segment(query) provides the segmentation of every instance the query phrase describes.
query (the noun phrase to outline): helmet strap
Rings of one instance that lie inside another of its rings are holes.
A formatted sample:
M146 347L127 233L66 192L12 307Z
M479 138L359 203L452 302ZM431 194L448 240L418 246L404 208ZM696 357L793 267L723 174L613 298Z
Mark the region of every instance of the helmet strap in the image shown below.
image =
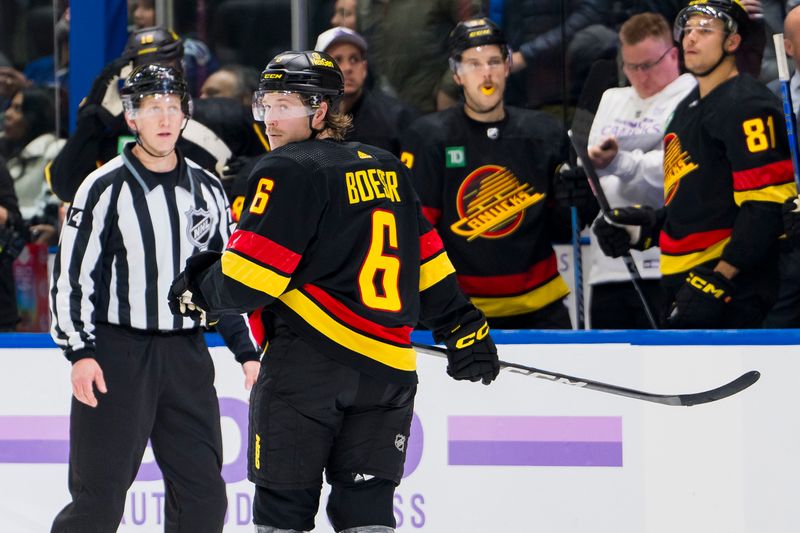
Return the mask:
M320 132L314 129L312 124L313 122L313 116L315 115L312 115L308 117L308 123L310 131L311 132L307 140L314 140Z
M715 71L723 62L727 57L735 55L731 53L726 51L725 46L725 41L723 41L722 48L722 53L718 61L717 61L709 68L702 72L696 73L690 71L693 76L700 78L705 77L709 75ZM726 32L726 41L730 34Z
M149 150L143 143L138 129L134 130L134 136L136 144L142 148L146 153L153 157L158 158L162 158L170 156L175 151L176 145L174 145L170 151L163 155L154 153ZM185 118L178 136L180 138L188 124L189 118Z

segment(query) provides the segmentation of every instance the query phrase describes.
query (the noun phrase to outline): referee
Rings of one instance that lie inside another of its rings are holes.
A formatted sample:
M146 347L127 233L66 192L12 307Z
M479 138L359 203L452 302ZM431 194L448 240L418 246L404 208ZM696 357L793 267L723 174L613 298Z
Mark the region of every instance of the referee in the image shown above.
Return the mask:
M221 182L174 149L191 112L191 104L186 85L176 68L148 64L132 71L122 90L126 121L137 142L126 146L122 154L89 175L80 186L65 221L54 268L51 293L52 335L72 365L71 378L74 398L71 406L69 484L72 500L55 519L52 532L116 532L123 514L126 493L136 475L149 438L165 480L166 532L221 533L227 504L221 469L223 454L218 402L214 385L214 368L197 319L172 316L166 297L172 279L184 268L187 257L204 250L222 250L229 236L230 219ZM261 364L242 317L234 314L221 320L222 331L244 369L246 388L251 388Z

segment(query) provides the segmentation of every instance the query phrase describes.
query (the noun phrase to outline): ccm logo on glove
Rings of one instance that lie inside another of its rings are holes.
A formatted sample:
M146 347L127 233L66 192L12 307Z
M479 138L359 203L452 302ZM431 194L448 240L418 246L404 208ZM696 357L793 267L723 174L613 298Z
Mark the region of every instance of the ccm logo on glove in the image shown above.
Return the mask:
M455 343L455 348L462 349L472 345L477 341L483 340L489 333L489 325L485 322L477 331L468 333L468 334L462 337L457 339Z
M718 299L722 299L723 302L728 303L731 301L731 296L727 294L726 290L723 289L706 280L693 272L690 272L686 280L690 285L704 293L711 295Z

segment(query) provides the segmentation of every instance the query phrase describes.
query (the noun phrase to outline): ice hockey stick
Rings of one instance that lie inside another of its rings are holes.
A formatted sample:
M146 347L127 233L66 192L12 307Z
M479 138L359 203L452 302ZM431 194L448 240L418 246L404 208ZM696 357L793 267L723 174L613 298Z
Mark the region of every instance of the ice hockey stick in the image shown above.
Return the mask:
M716 401L730 396L740 392L752 385L760 378L760 372L753 370L746 373L726 384L710 390L695 393L671 395L650 393L545 370L510 362L500 361L501 369L506 369L510 372L526 375L563 384L631 398L671 406L692 406ZM440 357L447 357L445 348L418 343L411 343L415 350L419 352Z

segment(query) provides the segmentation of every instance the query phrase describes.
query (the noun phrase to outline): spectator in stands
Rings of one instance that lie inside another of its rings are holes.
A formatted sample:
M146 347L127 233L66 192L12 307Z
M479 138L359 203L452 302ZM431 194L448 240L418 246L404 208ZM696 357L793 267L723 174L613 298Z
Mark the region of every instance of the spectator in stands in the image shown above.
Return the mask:
M356 141L376 146L391 152L396 156L400 157L400 135L415 117L414 110L379 89L368 89L365 85L367 74L367 43L359 33L344 27L334 27L319 35L314 50L326 52L334 58L342 70L345 84L344 94L340 110L353 116L353 128L346 134L345 141Z
M25 67L23 73L32 83L43 87L60 87L66 97L66 89L68 85L69 61L70 10L68 6L61 15L53 28L55 47L55 53L50 53L32 60Z
M8 62L0 62L0 133L2 130L2 119L4 114L10 103L12 97L21 89L30 85L32 83L20 71L14 68Z
M538 108L562 104L565 96L562 78L562 69L566 69L570 90L566 96L569 100L576 95L591 64L598 59L616 57L617 36L611 27L614 22L612 0L568 0L566 13L562 11L561 3L548 0L505 0L503 10L503 24L514 52L511 65L512 73L521 73L512 77L508 102ZM568 40L562 43L562 34ZM562 50L563 43L567 51Z
M129 0L129 7L134 29L139 29L156 25L156 15L154 1L152 0L137 0L131 1Z
M36 87L28 87L17 92L11 100L11 104L4 117L4 128L0 150L0 154L6 158L8 170L13 180L14 188L22 218L26 221L36 224L32 229L40 242L50 243L54 238L58 224L58 200L50 193L46 180L46 169L64 144L64 140L57 137L55 133L55 108L52 94L49 90Z
M209 76L201 88L200 93L200 99L217 97L230 98L239 101L249 109L251 105L252 94L257 89L259 80L259 72L251 67L233 64L229 64L221 67L213 74Z
M632 16L619 30L623 70L632 86L609 89L603 94L589 138L589 155L601 178L601 184L611 207L639 204L657 208L663 206L663 135L666 124L676 106L696 84L692 74L679 74L679 51L673 40L671 27L663 16L652 12ZM606 257L593 237L590 248L590 266L588 280L591 287L591 327L597 329L636 329L649 327L642 305L630 281L629 274L622 260ZM633 255L643 279L641 286L652 307L660 308L661 293L659 285L659 250L655 247L643 252L634 251Z
M510 66L508 45L501 30L487 17L460 22L450 35L450 65L455 81L463 90L464 104L422 117L410 126L401 159L409 166L413 183L420 197L424 214L439 233L456 271L460 287L484 313L493 328L567 329L571 327L569 314L563 300L570 290L559 274L552 241L570 238L569 210L553 205L553 178L557 167L567 156L567 144L563 129L554 117L546 113L504 106L503 97ZM596 208L592 213L581 213L583 221L594 219Z
M6 166L5 160L0 156L0 244L3 248L0 252L0 332L13 332L19 319L16 298L16 289L13 274L12 264L17 255L21 252L24 240L20 228L20 215L12 178Z
M355 31L356 27L356 20L357 0L336 0L334 10L334 14L330 22L332 27L345 27Z
M787 56L791 59L791 63L794 67L794 72L790 80L790 89L794 113L797 115L800 107L800 9L792 8L787 14L783 24L784 45ZM779 79L775 79L768 84L768 87L779 97L781 92Z
M454 105L458 100L460 92L446 68L447 50L445 37L458 22L476 16L481 11L482 0L409 0L401 2L387 2L383 0L358 0L357 29L370 45L369 59L377 77L375 85L422 113L427 113Z

